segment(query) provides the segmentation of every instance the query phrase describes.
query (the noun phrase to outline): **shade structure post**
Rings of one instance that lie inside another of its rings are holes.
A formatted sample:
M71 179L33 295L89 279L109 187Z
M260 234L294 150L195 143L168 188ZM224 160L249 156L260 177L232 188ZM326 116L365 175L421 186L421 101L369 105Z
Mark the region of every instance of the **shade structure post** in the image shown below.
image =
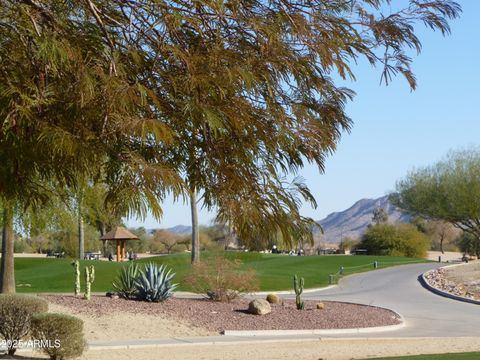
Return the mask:
M122 261L124 261L126 257L125 244L126 241L124 240L122 240Z
M121 249L120 240L117 240L116 243L116 261L119 262L121 261Z

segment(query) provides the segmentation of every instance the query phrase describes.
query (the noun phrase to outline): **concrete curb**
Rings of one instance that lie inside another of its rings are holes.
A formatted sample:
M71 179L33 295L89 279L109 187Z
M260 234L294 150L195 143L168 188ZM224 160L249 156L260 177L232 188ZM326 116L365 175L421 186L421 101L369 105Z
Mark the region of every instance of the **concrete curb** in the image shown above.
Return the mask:
M283 290L279 291L271 290L272 291L253 292L255 293L241 294L244 296L249 296L253 297L262 296L266 296L273 293L279 295L293 295L295 294L294 290ZM189 292L180 291L174 293L174 297L183 298L181 297L196 298L206 298L206 295ZM303 290L303 294L306 294L316 292L325 291L336 287L339 285L329 285L329 286L318 288L311 288Z
M428 290L438 295L455 300L473 304L480 305L480 301L452 294L437 288L429 284L425 276L433 270L430 270L426 272L419 276L419 280L423 287L424 287ZM465 265L467 264L454 264L456 265L452 265L441 267L441 269L443 269Z
M253 296L266 296L266 295L274 293L280 295L293 295L295 294L294 290L285 290L281 291L267 291L257 292L250 294ZM318 288L314 288L304 289L303 294L328 290L337 287L337 285L329 285L329 286Z
M135 349L148 348L175 347L192 346L233 345L263 343L292 342L309 342L322 340L322 338L314 337L303 337L289 338L286 336L311 336L320 335L320 336L348 334L364 334L393 331L406 327L405 321L401 317L402 323L396 325L367 328L341 329L309 330L268 330L246 331L225 331L223 338L214 340L202 339L202 341L196 341L192 339L185 340L180 338L149 340L143 343L131 344L119 344L117 341L109 345L103 342L100 344L90 343L88 349L93 350ZM328 340L341 341L347 341L350 339L358 340L363 338L333 338ZM260 337L274 337L272 338L262 338ZM236 337L241 339L234 339Z
M225 331L223 335L227 336L249 337L252 336L281 336L304 335L331 335L354 334L364 334L393 331L398 330L406 326L404 321L400 324L387 326L366 328L335 329L324 329L302 330L269 330L237 331Z

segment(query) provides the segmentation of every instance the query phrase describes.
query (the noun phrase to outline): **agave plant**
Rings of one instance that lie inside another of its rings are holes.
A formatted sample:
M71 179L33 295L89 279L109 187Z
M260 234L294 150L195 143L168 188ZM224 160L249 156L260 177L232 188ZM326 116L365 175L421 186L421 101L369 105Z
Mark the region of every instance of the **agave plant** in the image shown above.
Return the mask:
M153 263L147 263L135 281L135 286L137 293L137 298L141 300L152 302L160 302L165 300L172 296L174 291L179 284L172 284L171 281L175 274L173 273L163 264L159 266Z
M130 299L135 298L136 294L135 280L136 280L139 274L139 268L136 263L132 263L126 267L123 267L117 279L112 282L112 285L115 291L122 297L126 299Z

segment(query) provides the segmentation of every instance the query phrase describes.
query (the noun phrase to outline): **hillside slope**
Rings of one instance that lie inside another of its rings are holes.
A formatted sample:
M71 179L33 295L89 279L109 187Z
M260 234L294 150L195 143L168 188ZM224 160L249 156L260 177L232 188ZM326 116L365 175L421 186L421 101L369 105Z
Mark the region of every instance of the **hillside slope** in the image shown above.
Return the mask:
M385 209L388 215L389 223L407 223L410 219L409 215L403 213L389 202L388 195L375 199L362 199L358 201L352 206L344 211L332 213L318 222L322 226L324 233L321 240L328 243L338 243L345 237L358 238L363 234L369 224L371 224L374 209L379 208Z

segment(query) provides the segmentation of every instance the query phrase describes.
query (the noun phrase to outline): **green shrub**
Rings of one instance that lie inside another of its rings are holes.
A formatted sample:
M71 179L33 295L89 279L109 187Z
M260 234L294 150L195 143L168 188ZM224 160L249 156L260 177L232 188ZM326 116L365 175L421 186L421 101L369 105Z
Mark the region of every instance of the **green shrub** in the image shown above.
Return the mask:
M86 342L84 338L83 329L83 321L75 317L63 314L49 313L37 314L32 317L32 334L34 339L42 341L42 350L52 359L58 359L75 358L81 356L86 346Z
M477 237L472 234L465 232L463 232L456 240L456 242L460 251L471 256L475 256L480 257L480 241Z
M29 334L30 331L31 319L34 314L48 311L48 303L43 299L34 296L14 294L2 294L0 297L0 333L6 341L10 340L17 342ZM9 345L8 352L9 355L13 355L17 349L13 345Z
M127 267L123 267L121 271L116 280L113 281L112 285L114 289L120 297L122 297L126 299L130 299L135 298L136 292L135 281L137 280L139 272L139 266L135 263L130 263Z
M171 282L171 281L175 274L171 274L171 270L167 270L167 267L163 264L159 266L153 263L148 263L140 273L135 281L136 295L138 299L151 302L160 302L165 300L172 296L174 291L178 285Z
M402 224L398 225L386 224L379 224L369 228L363 236L360 247L366 249L370 255L380 255L401 256L422 258L426 256L427 251L429 248L429 240L423 233L419 232L415 226L411 224Z
M240 270L241 261L237 260L232 261L220 256L214 256L205 259L201 263L194 265L190 274L186 277L186 281L196 292L205 294L211 299L215 301L225 302L229 302L240 296L243 293L248 293L258 290L258 280L254 269L249 269L245 271Z
M266 299L269 303L274 304L280 303L281 299L278 295L274 293L271 293L267 295Z

